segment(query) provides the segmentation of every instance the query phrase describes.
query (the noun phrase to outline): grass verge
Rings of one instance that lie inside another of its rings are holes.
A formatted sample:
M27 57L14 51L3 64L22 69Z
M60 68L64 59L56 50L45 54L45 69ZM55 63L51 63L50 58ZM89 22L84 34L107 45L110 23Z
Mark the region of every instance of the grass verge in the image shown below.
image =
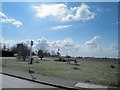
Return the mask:
M88 60L80 60L79 58L78 62L79 64L78 66L74 65L68 64L65 62L48 61L41 61L38 63L34 63L33 66L35 73L38 74L49 76L58 77L66 79L77 80L77 81L88 82L98 84L112 86L118 86L118 63L113 61L114 62L104 62ZM21 71L28 72L28 62L26 61L21 61L10 59L3 59L2 62L2 69L7 68L15 70L19 70ZM111 68L111 65L114 65L114 68Z

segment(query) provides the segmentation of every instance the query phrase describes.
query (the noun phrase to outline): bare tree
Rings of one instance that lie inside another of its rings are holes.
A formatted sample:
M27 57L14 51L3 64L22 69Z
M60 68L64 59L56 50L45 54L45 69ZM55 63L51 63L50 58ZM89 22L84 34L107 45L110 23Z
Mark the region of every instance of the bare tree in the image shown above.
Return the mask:
M10 51L14 53L17 53L17 46L15 45L11 47Z
M29 56L30 51L28 47L22 43L23 44L17 44L17 48L18 58L20 61L21 57L25 62L25 60L27 57L28 56Z
M17 54L18 54L17 58L20 60L22 56L22 50L23 44L17 44Z
M23 49L22 56L22 60L23 58L24 62L27 57L28 56L29 56L30 51L28 47L24 45L23 44Z

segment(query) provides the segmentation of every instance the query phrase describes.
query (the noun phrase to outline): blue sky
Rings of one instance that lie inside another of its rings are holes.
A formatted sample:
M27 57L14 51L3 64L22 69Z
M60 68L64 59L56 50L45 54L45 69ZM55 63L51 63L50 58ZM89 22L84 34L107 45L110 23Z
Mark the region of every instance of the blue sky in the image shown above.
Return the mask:
M2 25L2 38L5 40L13 40L17 42L17 41L30 39L35 40L40 39L43 37L49 41L50 42L60 40L66 40L66 38L70 38L75 43L76 43L81 46L85 45L89 40L88 46L89 45L95 45L100 48L104 48L114 45L112 46L117 45L118 41L118 7L117 3L109 2L104 3L100 2L95 3L91 2L82 3L76 2L78 3L73 2L69 2L65 3L64 2L50 3L38 3L28 2L18 3L10 2L12 3L7 2L3 2L2 5L2 13L9 19L15 19L12 21L4 21ZM108 55L106 54L106 56L110 57L116 57L118 53L113 53ZM101 56L101 57L105 55L98 54L97 56ZM6 17L1 16L5 19ZM96 54L91 55L96 56Z

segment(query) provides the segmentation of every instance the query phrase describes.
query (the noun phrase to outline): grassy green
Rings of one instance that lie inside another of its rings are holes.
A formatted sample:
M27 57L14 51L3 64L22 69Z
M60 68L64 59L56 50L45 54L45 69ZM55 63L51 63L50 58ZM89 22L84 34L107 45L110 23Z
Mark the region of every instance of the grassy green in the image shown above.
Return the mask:
M34 63L33 66L35 73L43 75L50 76L58 77L68 79L80 81L93 83L98 84L112 86L117 86L118 84L118 66L117 62L104 62L96 61L84 60L80 60L79 58L78 62L79 64L78 66L74 65L68 64L65 62L48 61L41 61L41 59L39 63ZM26 61L21 61L9 59L3 59L2 62L2 66L3 68L7 68L16 70L25 71L25 72L28 71L28 62ZM116 68L112 68L109 66L114 65L115 67ZM78 68L78 70L72 69L74 68Z

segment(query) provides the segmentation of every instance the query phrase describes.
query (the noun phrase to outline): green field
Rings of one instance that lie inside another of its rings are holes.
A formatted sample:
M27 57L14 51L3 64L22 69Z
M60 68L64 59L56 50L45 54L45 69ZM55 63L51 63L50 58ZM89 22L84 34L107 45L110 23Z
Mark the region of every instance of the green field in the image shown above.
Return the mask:
M79 59L77 60L79 65L76 65L68 64L65 62L58 62L53 60L43 61L40 60L39 63L34 63L33 65L35 73L38 74L49 76L58 77L68 79L80 81L84 82L88 82L102 85L115 86L119 85L118 84L118 63L114 61L107 62L105 61L86 60ZM2 67L4 68L8 68L10 69L23 71L28 72L28 62L26 61L21 61L9 59L3 59L2 62ZM111 65L114 65L115 67L116 68L111 68Z

